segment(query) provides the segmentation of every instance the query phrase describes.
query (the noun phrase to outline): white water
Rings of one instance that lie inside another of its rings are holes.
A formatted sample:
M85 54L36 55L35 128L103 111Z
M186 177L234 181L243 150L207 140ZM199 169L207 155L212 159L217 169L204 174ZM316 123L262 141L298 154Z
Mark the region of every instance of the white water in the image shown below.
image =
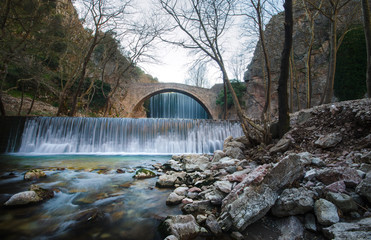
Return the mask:
M27 120L25 126L20 147L18 153L23 154L104 154L153 153L157 154L192 153L211 153L218 149L222 149L224 140L228 136L238 137L243 134L239 123L233 122L221 121L179 119L153 119L87 118L49 117L36 117ZM8 149L15 149L14 146L8 146Z

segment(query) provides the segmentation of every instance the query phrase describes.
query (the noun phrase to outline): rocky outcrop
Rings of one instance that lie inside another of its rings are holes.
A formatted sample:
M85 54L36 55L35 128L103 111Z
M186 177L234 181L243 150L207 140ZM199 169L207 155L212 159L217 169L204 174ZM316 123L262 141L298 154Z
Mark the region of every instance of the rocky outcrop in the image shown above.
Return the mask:
M25 173L24 177L24 181L25 180L29 181L41 178L45 178L46 176L46 175L42 170L38 169L34 169L32 170L31 170Z
M306 67L305 63L308 53L308 46L310 38L310 22L306 16L305 9L301 1L296 1L293 5L293 17L294 21L293 30L293 56L294 56L292 72L295 78L292 91L288 90L289 98L293 98L293 112L297 111L306 106L306 94L307 88L305 80ZM328 67L329 41L329 20L324 16L319 14L315 20L314 25L314 42L312 52L311 64L312 78L312 106L316 106L320 103L327 77ZM244 75L244 79L247 87L247 92L245 96L246 108L247 114L254 118L259 118L265 102L265 95L266 91L265 86L267 79L264 58L260 41L257 41L253 57ZM271 96L272 106L272 113L276 116L278 107L278 96L277 91L280 68L280 62L284 38L284 13L282 12L273 16L265 27L264 34L268 51L268 55L271 65L272 77L272 92ZM355 2L348 4L348 8L339 14L348 14L355 11L360 11L351 8L359 7L359 2ZM353 23L363 24L358 16L352 19ZM342 31L346 24L339 21L338 31Z

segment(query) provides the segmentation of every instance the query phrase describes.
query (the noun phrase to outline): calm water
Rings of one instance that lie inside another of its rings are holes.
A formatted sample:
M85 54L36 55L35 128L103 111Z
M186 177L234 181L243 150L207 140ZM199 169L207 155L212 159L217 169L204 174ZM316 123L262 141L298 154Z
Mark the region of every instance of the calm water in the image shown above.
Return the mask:
M135 169L143 167L154 171L152 165L156 163L163 163L170 159L170 156L136 156L78 155L32 156L0 155L0 200L2 204L14 194L19 192L28 190L31 184L36 184L42 187L55 190L55 197L38 205L16 208L9 208L1 207L0 212L0 233L1 239L149 239L162 239L156 229L162 219L168 215L181 213L179 206L171 207L165 206L166 199L172 190L168 189L160 189L155 187L156 178L138 180L132 179ZM30 182L23 180L23 176L26 171L35 168L43 169L48 177ZM99 212L97 221L90 222L86 219L95 212ZM122 174L116 173L117 168L125 170Z

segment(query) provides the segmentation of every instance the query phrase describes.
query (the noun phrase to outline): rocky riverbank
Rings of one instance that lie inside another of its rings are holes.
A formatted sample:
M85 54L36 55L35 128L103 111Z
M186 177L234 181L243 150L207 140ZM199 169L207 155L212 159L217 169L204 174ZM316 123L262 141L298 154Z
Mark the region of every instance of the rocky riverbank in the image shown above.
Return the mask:
M371 239L371 229L371 100L365 99L321 106L300 112L292 116L292 128L280 141L268 146L251 146L244 137L234 139L230 137L225 140L223 151L217 151L212 155L187 155L175 156L160 168L166 172L158 178L156 185L161 188L175 188L165 202L169 205L180 205L183 215L169 216L160 224L160 229L166 239L192 239L196 238L245 239Z

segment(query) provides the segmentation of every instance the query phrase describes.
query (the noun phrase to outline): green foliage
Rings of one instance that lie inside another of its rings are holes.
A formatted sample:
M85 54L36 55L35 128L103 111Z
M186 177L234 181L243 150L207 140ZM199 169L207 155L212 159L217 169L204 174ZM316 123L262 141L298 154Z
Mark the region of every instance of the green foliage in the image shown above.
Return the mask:
M243 95L246 91L246 87L245 83L239 81L235 79L231 79L231 84L234 90L241 105L242 105L245 103L242 101L242 97ZM223 89L219 92L216 102L217 106L218 105L224 106L224 90ZM228 88L227 90L227 105L228 109L232 107L230 106L233 106L233 101L231 93L230 92Z
M367 90L366 87L366 69L367 63L366 48L365 37L364 32L362 26L360 26L346 34L342 44L338 51L337 56L337 62L334 89L335 96L339 98L341 101L345 100L349 100L363 98Z

